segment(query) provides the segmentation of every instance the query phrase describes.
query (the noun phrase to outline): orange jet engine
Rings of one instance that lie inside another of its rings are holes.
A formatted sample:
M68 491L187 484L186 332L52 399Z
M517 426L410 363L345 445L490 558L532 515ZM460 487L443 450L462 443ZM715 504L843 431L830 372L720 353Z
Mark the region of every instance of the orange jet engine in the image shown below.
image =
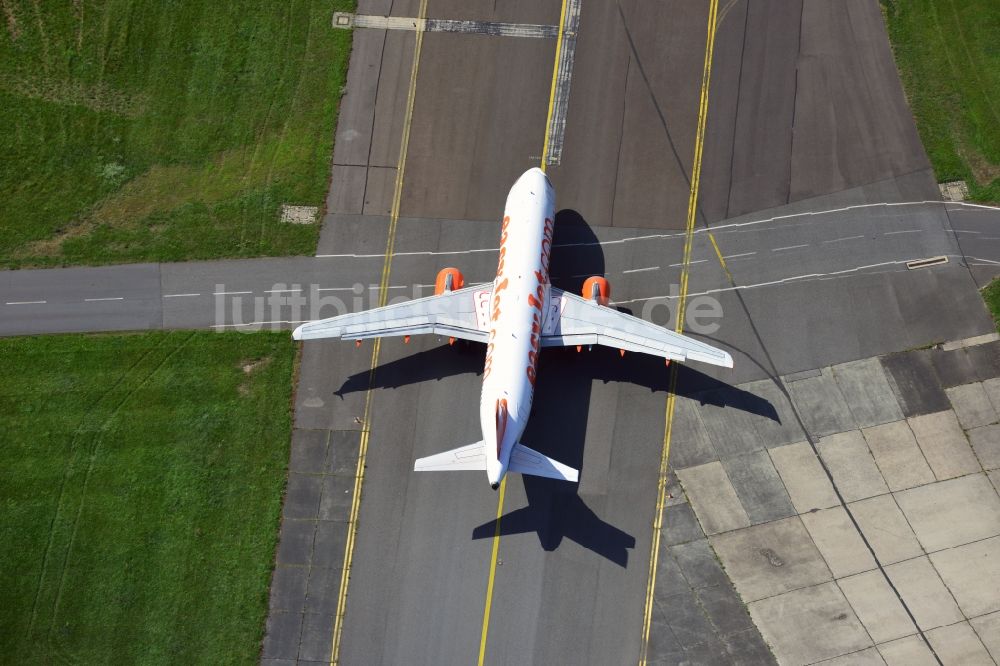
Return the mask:
M464 286L464 275L456 268L449 267L441 269L436 277L435 286L435 295L440 295L446 292L462 289Z
M609 305L611 291L610 284L604 277L596 276L588 278L584 283L582 289L582 295L585 299L594 301L603 306Z

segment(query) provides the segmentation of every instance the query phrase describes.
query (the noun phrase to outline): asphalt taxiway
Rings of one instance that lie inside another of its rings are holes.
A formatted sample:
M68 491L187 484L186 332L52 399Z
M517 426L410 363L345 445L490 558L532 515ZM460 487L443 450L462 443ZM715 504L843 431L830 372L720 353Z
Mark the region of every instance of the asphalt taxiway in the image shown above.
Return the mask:
M581 10L560 163L547 165L561 206L552 271L557 285L575 289L587 274L609 274L616 303L668 325L685 273L689 294L717 298L724 315L709 339L733 351L737 368L726 374L695 368L676 387L682 397L714 379L732 385L991 331L968 266L976 256L983 276L1000 257L1000 245L976 244L957 231L977 231L984 241L998 213L941 204L906 108L876 5L868 2L635 2L585 4ZM512 476L501 505L480 474L413 475L413 459L476 440L482 350L433 339L382 342L373 365L372 347L336 342L305 343L296 402L293 460L264 654L264 662L419 663L635 663L641 654L665 418L669 374L658 361L609 351L546 351L526 443L581 470L580 486ZM425 288L443 265L459 266L471 282L492 278L503 197L518 173L539 163L545 142L558 40L426 32L414 71L414 31L358 29L337 132L332 182L318 257L0 274L4 333L208 326L290 325L298 316L288 298L331 299L352 309ZM558 2L428 2L427 17L555 25L563 13ZM421 2L359 2L358 13L417 17ZM712 15L717 16L714 57L706 86L704 64ZM947 255L948 264L911 271L905 261ZM690 265L683 267L686 224L694 219ZM723 654L734 663L749 656L736 645ZM689 203L694 174L701 176L696 207ZM697 141L699 117L708 123L703 143ZM360 449L366 464L351 472Z
M631 663L640 655L659 459L664 441L665 371L628 359L625 373L615 353L547 353L526 442L583 470L579 487L511 478L500 509L477 475L413 475L412 459L477 439L478 354L426 339L409 344L381 345L368 411L362 401L370 374L350 345L327 345L311 353L309 375L303 374L299 414L327 428L349 428L361 412L370 436L341 636L333 642L343 663L460 662L526 662ZM590 272L612 272L616 299L627 301L664 296L679 282L683 240L674 234L686 225L710 6L668 2L586 6L581 15L562 161L547 168L566 210L561 227L579 251L566 257L568 283ZM923 211L870 210L714 231L731 273L724 273L704 232L694 240L690 293L718 293L726 315L716 341L737 351L739 370L725 381L759 378L944 338L971 336L990 329L967 270L956 263L920 272L893 263L935 254L957 255L946 211L932 203ZM704 179L699 223L768 210L747 223L800 210L935 197L912 126L876 105L905 109L877 14L862 3L849 3L833 18L808 2L799 16L798 40L768 29L771 40L754 46L755 25L784 25L788 5L730 3L718 29L743 20L744 56L715 59L713 81L745 73L734 125L753 135L764 117L805 152L763 136L728 139L731 152L757 146L753 152L721 161L737 179ZM411 141L393 240L394 252L454 248L457 237L490 248L490 227L510 180L540 158L554 47L540 42L489 45L468 37L427 34L414 95ZM393 206L385 183L392 161L373 163L360 154L351 177L367 182L366 194L328 217L321 254L349 254L368 223L384 227ZM425 282L444 262L436 255L392 259L390 283ZM371 116L342 116L339 134L378 126L395 131L379 109L385 84L380 79ZM491 276L491 256L449 257L471 276ZM831 130L874 103L863 132L831 134ZM776 84L762 93L753 77L787 76L790 61L797 85ZM858 41L883 64L866 70L855 87L841 84L867 63ZM718 148L705 146L706 173L719 167ZM838 157L834 179L829 161L809 157L829 150ZM579 250L589 235L603 242L598 252ZM843 28L837 38L819 29L830 19ZM552 21L546 16L506 15L508 21ZM734 202L713 216L703 212L721 199ZM485 2L475 18L493 17ZM399 106L399 88L384 93ZM389 39L412 43L412 35L391 35ZM789 44L802 49L786 60Z

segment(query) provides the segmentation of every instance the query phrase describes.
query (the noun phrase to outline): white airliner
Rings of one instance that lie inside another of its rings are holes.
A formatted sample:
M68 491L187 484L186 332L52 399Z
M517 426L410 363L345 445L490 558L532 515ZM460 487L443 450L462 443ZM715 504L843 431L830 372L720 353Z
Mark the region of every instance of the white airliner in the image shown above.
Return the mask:
M584 281L582 298L550 286L548 273L555 215L554 190L543 170L534 167L517 179L508 196L501 228L498 268L492 284L465 287L462 273L454 268L443 268L437 276L434 296L303 324L292 333L295 340L338 338L359 340L374 337L434 334L487 343L480 407L482 441L416 460L415 470L485 470L491 486L496 489L507 471L577 482L578 471L519 443L531 409L540 348L555 346L603 345L680 361L693 360L732 368L732 357L726 352L608 307L610 287L606 278L595 276Z

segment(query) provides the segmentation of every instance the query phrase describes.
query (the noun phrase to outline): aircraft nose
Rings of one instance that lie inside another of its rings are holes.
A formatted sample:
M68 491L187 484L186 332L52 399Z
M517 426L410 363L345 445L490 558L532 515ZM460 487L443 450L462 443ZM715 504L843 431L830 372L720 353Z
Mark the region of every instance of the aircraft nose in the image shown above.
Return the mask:
M551 186L549 179L543 170L537 167L533 167L522 174L518 180L518 184L524 185L528 185L532 187L538 187Z

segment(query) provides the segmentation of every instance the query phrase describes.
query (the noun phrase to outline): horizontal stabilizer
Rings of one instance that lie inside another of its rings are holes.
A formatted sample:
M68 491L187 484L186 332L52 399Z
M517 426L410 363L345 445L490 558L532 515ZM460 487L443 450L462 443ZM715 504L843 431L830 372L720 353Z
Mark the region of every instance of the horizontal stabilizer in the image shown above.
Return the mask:
M414 471L470 470L486 470L486 458L483 440L475 443L422 458L416 459L414 467Z
M578 471L519 443L514 446L510 459L508 470L525 474L575 482L578 481Z

